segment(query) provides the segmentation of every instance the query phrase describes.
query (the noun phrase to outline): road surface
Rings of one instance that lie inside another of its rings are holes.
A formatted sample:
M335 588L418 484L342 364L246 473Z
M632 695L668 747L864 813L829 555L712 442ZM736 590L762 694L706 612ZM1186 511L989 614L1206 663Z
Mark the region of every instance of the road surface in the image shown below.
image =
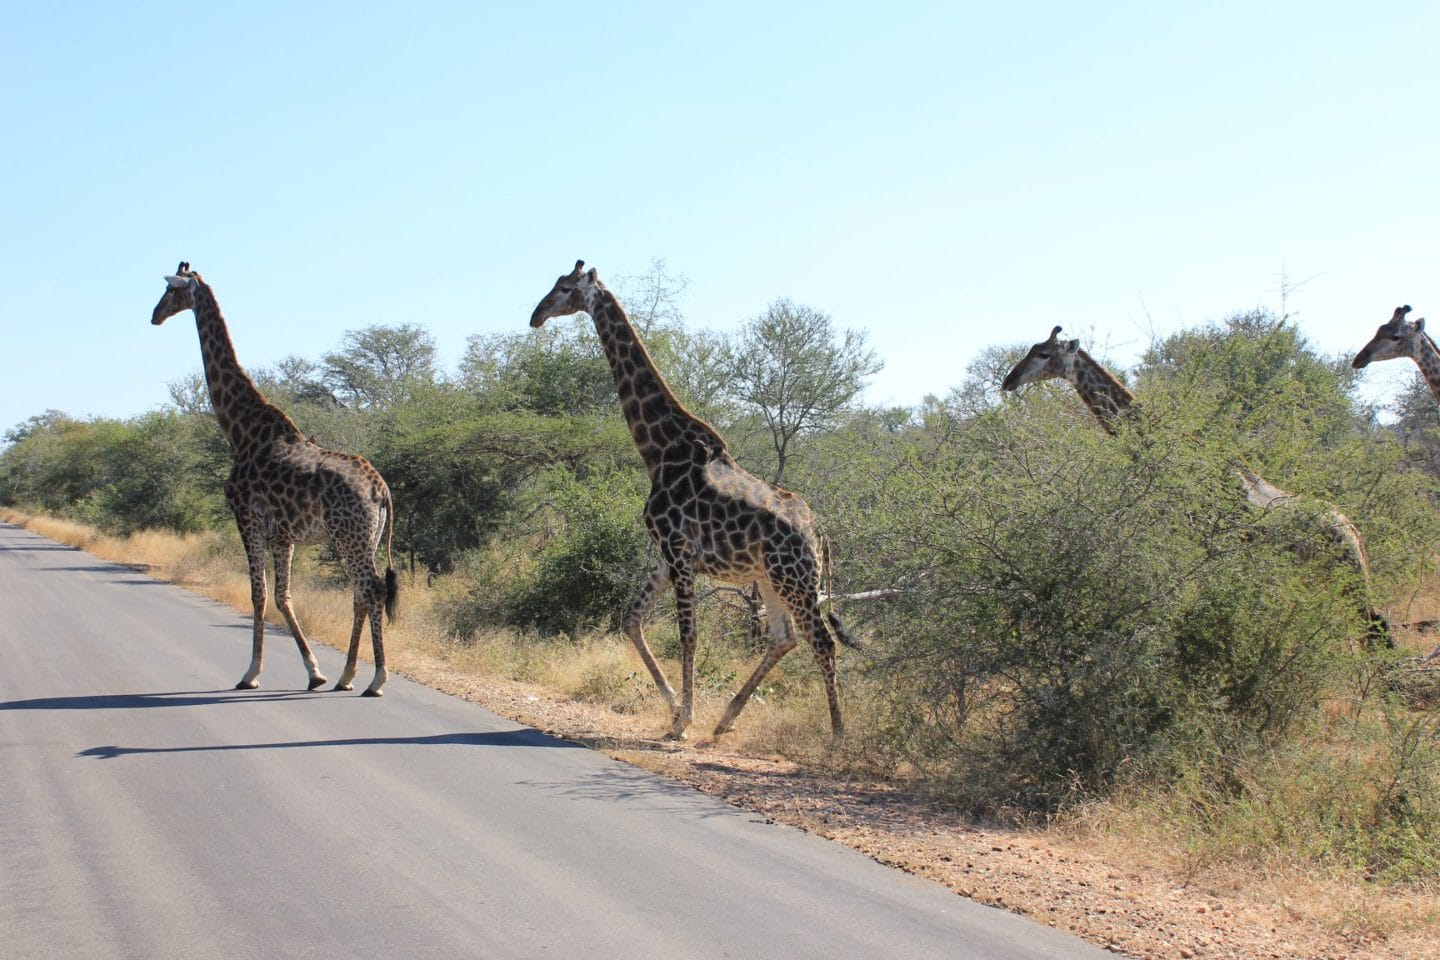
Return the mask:
M397 676L380 699L304 690L306 676L288 635L271 635L260 691L230 690L249 657L249 621L217 603L0 523L0 958L33 958L470 958L746 958L981 958L1007 960L1114 956L1067 936L877 864L848 848L778 825L585 749L539 733ZM340 653L322 646L316 651L328 676L339 675Z

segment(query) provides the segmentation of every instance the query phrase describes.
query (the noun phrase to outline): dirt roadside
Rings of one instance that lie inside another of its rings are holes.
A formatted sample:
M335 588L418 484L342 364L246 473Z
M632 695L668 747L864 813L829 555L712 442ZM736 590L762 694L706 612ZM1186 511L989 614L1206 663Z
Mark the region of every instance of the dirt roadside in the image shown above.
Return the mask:
M1440 945L1424 939L1423 930L1382 937L1363 921L1366 903L1354 903L1346 916L1331 915L1320 901L1291 899L1287 877L1183 876L1150 863L1118 862L1125 853L1058 830L1021 830L980 825L937 809L893 784L852 779L776 757L744 755L702 736L679 744L658 739L664 721L616 713L608 708L563 699L541 688L508 680L480 679L450 671L440 662L421 657L406 665L413 679L478 703L506 717L601 750L611 756L677 780L754 813L849 845L878 861L936 881L976 901L1008 909L1133 958L1166 958L1303 958L1307 960L1395 960L1440 957ZM1440 905L1418 893L1410 906L1418 913L1440 913Z

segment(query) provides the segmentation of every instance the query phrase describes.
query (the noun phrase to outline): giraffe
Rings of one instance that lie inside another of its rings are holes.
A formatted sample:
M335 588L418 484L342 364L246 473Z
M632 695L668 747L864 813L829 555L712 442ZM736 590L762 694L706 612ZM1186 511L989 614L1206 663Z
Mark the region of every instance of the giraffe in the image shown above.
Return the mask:
M825 552L808 505L795 493L757 478L736 463L720 433L682 406L660 374L616 297L581 260L570 273L560 276L532 313L530 325L539 329L549 318L584 312L591 316L613 375L623 414L652 483L642 517L661 554L661 562L625 614L623 626L672 713L668 739L682 739L692 719L696 641L695 578L701 573L735 585L758 584L767 613L772 642L753 672L727 706L713 734L728 732L753 692L776 663L797 644L797 627L809 642L825 684L833 737L844 734L836 681L835 638L855 644L836 614L822 615L819 594ZM682 688L679 701L646 642L642 624L666 589L674 589L681 640Z
M1373 338L1357 353L1352 362L1352 368L1362 369L1374 362L1407 357L1415 362L1432 393L1440 400L1440 349L1424 330L1425 321L1423 317L1411 322L1406 319L1413 307L1406 305L1395 308L1391 320L1379 326Z
M1433 395L1440 401L1440 349L1424 330L1425 320L1420 316L1412 322L1406 319L1412 308L1409 304L1395 307L1390 321L1379 326L1374 336L1352 359L1353 369L1362 369L1375 362L1407 357L1414 361ZM1440 643L1423 659L1429 661L1440 657Z
M265 557L267 548L274 558L275 600L296 642L309 677L308 689L313 690L326 683L291 607L289 584L294 545L329 542L345 563L354 587L354 620L345 666L334 690L352 690L364 620L370 618L376 674L362 696L379 697L387 677L382 640L381 607L394 619L399 582L389 559L393 534L393 502L386 482L364 457L324 449L305 436L286 414L268 402L238 362L228 330L211 287L183 261L174 275L166 275L167 289L152 313L152 324L159 325L174 314L190 309L195 317L212 408L232 450L234 463L225 487L226 500L235 516L248 561L253 611L252 661L235 689L257 689L263 658L264 613L267 600ZM386 537L387 571L383 578L376 569L375 555L383 528Z
M1114 436L1118 421L1138 407L1134 395L1109 371L1081 348L1078 339L1062 340L1059 336L1063 327L1054 326L1048 339L1034 345L1002 380L1002 391L1012 392L1029 383L1050 379L1062 379L1071 384L1105 431ZM1333 507L1327 507L1319 518L1325 537L1338 548L1346 563L1354 569L1363 591L1361 607L1367 626L1367 643L1379 640L1392 649L1394 644L1385 619L1370 603L1370 577L1368 552L1359 528L1349 517ZM1303 505L1305 499L1276 486L1241 464L1233 467L1247 502L1263 512Z

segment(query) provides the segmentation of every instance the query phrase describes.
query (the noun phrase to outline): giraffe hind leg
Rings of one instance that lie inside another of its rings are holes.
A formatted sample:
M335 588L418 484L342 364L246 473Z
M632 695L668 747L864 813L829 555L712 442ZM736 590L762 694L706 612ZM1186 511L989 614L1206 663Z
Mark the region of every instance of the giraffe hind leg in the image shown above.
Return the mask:
M360 590L357 584L354 595L352 629L344 666L333 690L338 691L353 691L353 680L358 668L358 656L359 642L368 608L362 599Z
M768 581L760 581L758 585L765 605L771 639L771 644L751 675L728 705L714 731L716 737L729 731L748 701L770 670L798 643L788 609Z
M838 740L843 736L844 728L839 702L836 665L836 640L830 630L820 606L817 580L810 577L786 578L781 571L772 571L772 580L789 610L797 629L808 639L825 686L833 739Z
M292 634L308 674L308 690L314 690L326 683L327 679L320 671L315 657L309 646L299 623L292 610L289 586L294 544L275 544L272 548L275 567L275 601Z
M385 578L373 572L365 598L370 624L375 672L370 685L361 695L367 697L383 697L383 686L389 676L386 667L383 640L383 613L387 597L387 584Z
M370 621L375 671L371 684L361 694L366 697L380 697L387 677L383 645L383 612L387 595L387 580L376 571L374 563L374 536L367 540L350 541L341 546L341 537L337 536L332 540L341 554L352 577L353 589L353 612L352 629L344 668L335 690L351 690L358 667L359 644L367 617Z
M809 638L815 660L819 668L825 685L833 739L838 740L844 735L844 727L839 703L836 661L836 642L827 627L825 619L820 610L818 597L811 595L803 601L797 619L802 622Z

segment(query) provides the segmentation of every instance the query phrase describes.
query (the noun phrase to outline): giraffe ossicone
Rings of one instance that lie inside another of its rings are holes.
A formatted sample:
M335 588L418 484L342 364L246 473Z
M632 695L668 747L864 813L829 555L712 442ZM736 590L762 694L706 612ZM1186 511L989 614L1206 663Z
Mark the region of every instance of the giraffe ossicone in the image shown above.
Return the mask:
M768 613L771 643L756 668L729 703L714 731L717 736L728 731L763 678L798 642L797 631L808 640L824 681L833 736L844 733L836 679L836 637L852 642L838 616L821 612L820 583L826 553L809 506L795 493L762 480L739 466L718 431L686 409L666 384L614 294L579 259L570 273L561 276L531 314L530 325L538 329L550 318L583 312L590 314L615 381L622 412L652 483L642 517L661 554L661 562L624 615L624 627L671 712L670 738L682 738L692 719L696 644L695 577L703 574L735 585L757 584ZM643 622L665 591L674 589L681 642L682 691L678 700L644 637Z
M381 610L394 617L399 585L391 557L394 521L393 500L384 479L364 457L324 449L305 436L285 413L268 402L238 363L228 330L210 286L182 260L175 274L165 276L167 290L152 312L152 324L159 325L174 314L190 309L195 317L212 409L234 455L232 469L225 486L225 497L236 519L248 561L253 615L251 662L236 689L256 689L263 662L264 611L267 603L266 554L274 556L276 602L296 642L313 691L326 682L291 607L289 580L295 544L330 542L349 571L354 593L354 618L345 667L335 689L350 690L357 667L359 640L367 617L370 621L376 675L363 695L380 697L386 677ZM382 577L374 563L383 532L387 554L387 571Z

